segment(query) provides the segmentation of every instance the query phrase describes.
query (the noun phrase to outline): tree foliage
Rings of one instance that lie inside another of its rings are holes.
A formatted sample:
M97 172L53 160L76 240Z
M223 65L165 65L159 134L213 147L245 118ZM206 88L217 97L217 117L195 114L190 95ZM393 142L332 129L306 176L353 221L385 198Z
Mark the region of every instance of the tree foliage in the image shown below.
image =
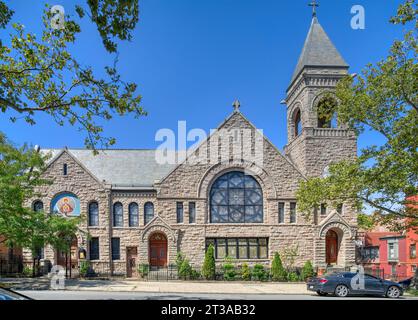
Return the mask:
M8 141L4 135L0 133L0 234L5 237L8 245L18 246L28 248L35 254L37 250L49 244L63 251L68 251L70 244L68 239L73 236L78 229L79 218L74 218L68 219L61 216L53 215L49 215L44 212L35 212L29 203L30 199L39 195L35 191L37 187L47 184L51 182L42 178L42 173L45 167L45 158L33 149L25 145L19 148L16 147Z
M345 200L360 210L366 205L378 211L382 222L395 227L405 227L405 221L415 225L418 220L418 210L407 210L416 203L407 197L417 193L418 177L418 72L417 60L418 10L416 1L410 0L399 7L396 17L391 18L391 24L413 25L410 31L406 31L402 40L395 40L386 59L374 64L367 65L359 75L347 77L338 83L335 94L339 102L337 108L338 120L359 133L369 130L379 133L385 141L380 145L372 144L362 150L358 158L354 160L347 160L331 164L328 177L308 179L302 182L297 194L299 209L309 216L323 203L330 202L335 205Z
M273 259L271 267L271 276L273 281L285 281L287 278L287 273L284 267L283 266L279 253L276 252Z
M54 122L61 126L68 124L77 127L86 133L85 144L88 148L105 147L115 144L115 138L103 137L103 128L99 121L112 119L116 115L133 114L136 118L147 114L140 105L141 96L136 94L137 84L123 81L117 70L117 57L113 65L105 67L105 78L98 77L92 68L81 63L71 52L70 47L76 44L77 35L81 32L80 24L66 15L63 29L52 28L51 21L53 14L48 6L44 10L42 36L38 37L25 29L24 25L13 21L13 12L0 0L0 28L5 28L10 22L13 31L8 40L8 45L0 43L0 111L8 114L13 122L23 118L30 126L36 124L36 116L40 113L49 115ZM117 51L116 39L131 40L133 30L138 20L138 1L87 0L89 10L77 5L76 10L81 19L87 13L92 21L96 24L106 50L112 53Z
M203 265L202 270L202 275L205 279L209 280L213 280L215 277L216 269L214 248L212 244L210 244L206 251Z

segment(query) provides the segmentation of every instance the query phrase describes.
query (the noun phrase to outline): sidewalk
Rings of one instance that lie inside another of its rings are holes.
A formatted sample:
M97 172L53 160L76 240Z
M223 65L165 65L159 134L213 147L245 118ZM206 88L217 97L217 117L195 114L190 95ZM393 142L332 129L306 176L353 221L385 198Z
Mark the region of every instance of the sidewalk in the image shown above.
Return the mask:
M305 283L240 282L228 282L218 281L214 282L194 281L147 281L125 280L81 280L71 279L65 281L65 290L78 291L96 291L119 292L146 292L169 293L211 293L234 294L304 294L308 293ZM34 279L0 279L0 282L15 290L50 290L50 278L43 277Z

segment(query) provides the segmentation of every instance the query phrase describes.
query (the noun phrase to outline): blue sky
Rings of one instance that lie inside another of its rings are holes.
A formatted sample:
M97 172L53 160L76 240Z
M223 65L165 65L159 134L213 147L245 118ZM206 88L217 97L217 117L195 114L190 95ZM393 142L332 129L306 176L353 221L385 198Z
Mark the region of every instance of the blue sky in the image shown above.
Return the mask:
M125 80L138 83L138 91L143 97L142 104L149 116L139 119L128 116L117 118L105 123L105 135L115 137L117 141L116 148L156 148L159 144L154 138L156 131L163 127L177 130L177 120L187 120L187 129L202 128L207 131L218 126L232 111L232 102L238 98L241 102L241 111L281 149L286 143L286 121L285 107L279 103L283 99L310 25L312 12L307 0L141 0L140 4L140 18L132 42L120 43L119 70ZM402 36L402 27L390 25L388 21L402 0L381 1L373 0L321 0L318 12L319 21L345 59L351 65L350 72L359 72L367 63L376 62L385 57L393 40ZM37 116L37 125L29 126L22 120L12 125L4 114L0 117L0 129L16 144L27 142L45 147L83 147L84 135L71 126L59 127L44 115ZM81 63L100 70L114 59L104 49L93 25L85 21L82 25L82 31L72 51ZM23 23L29 31L41 34L41 15L45 1L5 0L16 12L13 20ZM354 30L350 28L351 7L358 4L364 6L366 13L366 30ZM369 132L360 136L359 147L381 141L377 134ZM74 15L74 1L56 1L47 3L63 5L67 13ZM5 39L10 30L0 32L0 38Z

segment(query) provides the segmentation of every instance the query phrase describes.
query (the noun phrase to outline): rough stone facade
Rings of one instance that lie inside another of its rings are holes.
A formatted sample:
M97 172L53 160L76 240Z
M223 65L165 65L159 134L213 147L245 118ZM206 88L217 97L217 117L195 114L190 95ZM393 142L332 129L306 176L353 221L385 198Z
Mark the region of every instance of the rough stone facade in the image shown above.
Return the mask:
M152 264L150 236L160 234L167 239L166 250L166 264L174 263L178 252L184 253L194 266L202 266L207 238L268 238L268 254L266 258L248 259L239 259L238 262L259 263L269 265L274 254L290 248L297 248L296 266L301 266L309 259L318 267L327 267L327 232L332 229L338 236L338 258L333 264L340 266L350 266L354 264L356 223L356 211L346 202L339 213L335 208L328 208L326 214L315 213L311 219L307 219L296 209L296 221L290 221L290 202L296 202L296 192L301 181L309 177L321 175L331 162L356 157L356 137L353 132L341 126L337 128L318 128L318 118L315 107L324 91L334 89L338 80L347 73L347 68L326 66L312 68L305 66L292 83L287 92L288 143L283 154L248 121L237 108L220 126L217 130L182 162L151 185L143 186L140 181L135 185L117 186L110 181L103 181L70 149L64 149L55 154L44 174L46 178L53 180L53 184L39 190L42 196L37 199L43 201L45 213L51 211L50 204L55 196L63 192L71 192L79 199L83 221L80 225L80 232L76 235L78 247L87 249L87 259L91 261L93 267L115 273L128 274L128 264L134 263L133 269L140 264ZM262 190L263 218L261 223L210 223L210 207L211 187L218 177L230 171L243 171L255 178ZM95 200L99 205L99 226L88 227L88 205ZM129 227L128 206L134 202L139 206L139 226ZM123 227L113 227L113 205L119 201L123 207ZM91 260L89 254L89 237L99 237L99 259ZM111 238L120 238L120 259L112 261ZM147 202L154 204L154 217L145 225L144 207ZM57 264L57 252L51 247L45 249L44 259ZM295 109L301 112L301 133L295 134ZM189 206L192 201L196 207L196 217L194 223L189 223ZM180 201L183 205L183 222L178 223L176 207ZM284 221L279 221L279 202L284 203ZM137 253L132 261L128 261L128 249L134 248ZM252 150L255 155L250 159L245 156L243 150ZM257 142L262 144L262 153L255 153ZM213 162L213 145L220 151ZM244 131L251 132L249 142L244 139ZM62 169L65 164L69 172L64 176ZM201 159L192 163L188 160L194 157ZM29 260L30 252L25 251L25 255ZM207 154L212 161L204 160Z

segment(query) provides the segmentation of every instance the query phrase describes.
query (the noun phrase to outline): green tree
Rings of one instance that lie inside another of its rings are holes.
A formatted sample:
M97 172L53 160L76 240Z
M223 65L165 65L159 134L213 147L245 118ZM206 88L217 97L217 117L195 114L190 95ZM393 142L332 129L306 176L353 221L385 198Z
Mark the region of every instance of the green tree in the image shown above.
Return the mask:
M241 271L241 276L242 280L247 281L251 280L251 271L249 265L246 263L245 262L242 266Z
M302 269L301 276L302 280L305 281L309 278L313 277L315 273L314 270L312 263L309 259L308 261L306 261Z
M185 257L183 253L179 251L180 252L177 252L176 258L175 263L176 261L177 270L179 271L183 262L185 259Z
M280 255L278 252L276 252L273 259L271 268L271 272L272 280L275 281L285 281L287 277L287 273L284 267L283 266Z
M205 279L209 280L213 280L215 278L216 268L214 252L214 248L212 244L210 244L205 254L205 257L202 269L202 275Z
M184 279L190 278L193 272L193 270L190 264L188 259L184 259L180 267L179 272L179 276Z
M357 159L338 162L331 165L328 176L321 178L317 177L302 181L297 194L299 208L308 217L323 203L330 203L335 206L344 201L361 211L365 204L379 212L379 222L397 229L418 225L418 203L407 196L417 194L418 178L418 70L417 62L418 50L418 7L416 1L409 0L399 7L396 17L391 18L391 24L412 25L411 29L406 31L403 39L394 41L387 58L375 64L368 64L359 75L347 77L339 82L335 94L339 102L336 108L339 121L358 133L369 130L379 133L385 141L380 145L370 145L363 149Z
M76 39L81 30L80 24L67 15L63 21L64 27L54 29L51 25L51 20L55 14L50 7L46 7L43 18L43 29L41 38L26 30L22 24L12 21L14 12L4 2L0 0L0 28L10 28L13 32L6 43L0 43L0 111L7 114L13 122L22 119L30 125L36 124L36 114L47 114L56 123L61 126L68 124L86 132L85 145L95 150L98 145L105 147L115 144L115 138L103 137L103 128L98 120L109 120L115 115L133 114L136 118L146 114L140 105L141 98L136 92L137 84L123 81L117 70L117 55L112 66L105 66L105 76L102 78L90 67L81 63L71 52L70 47L77 44ZM117 40L131 40L132 32L138 20L138 0L119 1L111 0L87 0L87 6L77 5L75 9L80 20L87 15L96 26L105 48L109 53L117 52Z
M4 135L0 133L0 234L4 236L7 245L28 248L32 251L32 255L35 257L38 250L48 244L68 250L69 246L64 241L62 235L67 234L74 235L78 230L77 226L81 218L66 218L55 215L49 215L42 212L36 212L30 207L29 202L31 198L40 195L34 191L38 187L48 185L50 182L42 178L42 173L45 168L45 158L33 149L25 145L21 147L15 147ZM35 272L35 259L33 269Z

